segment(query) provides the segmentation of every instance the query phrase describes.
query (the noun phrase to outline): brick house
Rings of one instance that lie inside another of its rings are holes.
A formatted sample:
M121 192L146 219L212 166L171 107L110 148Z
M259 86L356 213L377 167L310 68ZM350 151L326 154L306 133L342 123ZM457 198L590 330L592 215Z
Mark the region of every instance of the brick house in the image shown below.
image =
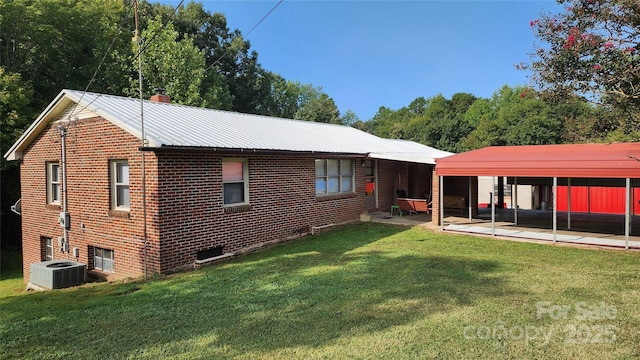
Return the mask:
M409 196L423 197L430 192L434 158L450 154L409 141L383 139L349 127L244 114L170 104L165 95L157 94L141 106L140 100L64 89L40 115L4 156L9 160L19 160L21 168L21 207L23 238L23 266L26 283L29 278L30 264L53 259L67 259L86 263L90 274L111 280L196 267L221 257L243 253L268 244L307 235L316 227L358 221L363 213L388 210L394 202L397 190L406 190ZM144 130L141 124L140 109L143 108Z

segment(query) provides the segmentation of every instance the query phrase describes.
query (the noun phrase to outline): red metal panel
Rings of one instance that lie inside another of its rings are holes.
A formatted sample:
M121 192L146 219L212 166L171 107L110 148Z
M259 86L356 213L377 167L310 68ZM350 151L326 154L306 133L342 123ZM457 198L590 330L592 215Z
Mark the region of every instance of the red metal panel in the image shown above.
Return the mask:
M560 211L567 211L568 207L568 191L566 186L558 186L557 189L557 210Z
M590 187L591 205L591 212L594 213L617 214L625 214L625 196L626 190L625 188L603 187Z
M632 202L633 206L633 212L631 212L635 215L640 215L640 188L633 188L632 194L633 194Z
M588 186L571 186L571 212L589 212L588 195ZM557 205L558 211L567 211L568 205L568 186L558 186L558 192Z

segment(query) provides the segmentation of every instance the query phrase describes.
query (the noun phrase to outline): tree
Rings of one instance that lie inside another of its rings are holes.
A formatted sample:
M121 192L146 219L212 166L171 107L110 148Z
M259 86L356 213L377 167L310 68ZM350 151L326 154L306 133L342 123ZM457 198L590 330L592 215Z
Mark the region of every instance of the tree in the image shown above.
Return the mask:
M0 169L6 169L10 164L17 165L16 163L9 163L4 159L4 155L9 148L22 133L31 121L34 114L32 109L29 106L32 100L33 94L33 90L30 83L23 81L21 75L17 73L6 72L4 67L0 66L0 115L0 150L3 156L0 161Z
M341 117L340 119L340 123L347 126L352 126L353 128L355 123L361 122L359 118L355 112L351 110L347 110Z
M561 143L563 122L551 112L551 107L542 100L537 92L524 87L514 87L504 86L496 92L488 103L483 101L471 106L465 115L470 123L477 123L477 127L464 139L463 149L468 150L489 146L550 144ZM472 115L479 117L473 120Z
M340 113L333 99L326 94L320 92L318 95L305 102L296 113L294 117L296 119L317 122L335 124L341 124Z
M23 129L27 127L33 116L33 111L29 106L32 100L33 90L28 82L23 81L20 74L7 72L0 65L0 115L0 151L2 155L0 162L0 184L2 184L2 192L0 210L2 227L1 234L3 241L1 245L5 248L20 248L20 223L9 210L11 206L20 196L20 182L18 162L9 162L4 159L4 155L9 148L22 133Z
M118 25L124 10L122 3L108 0L94 1L68 0L13 0L0 2L0 64L7 71L21 74L23 80L33 84L34 96L32 105L40 110L64 88L85 89L102 58L109 48L111 41L118 33ZM104 78L108 74L101 72L102 84L118 82L115 78ZM111 69L112 63L105 60L104 69Z
M376 114L368 122L371 133L380 137L395 139L405 139L411 117L406 108L395 111L386 107L381 106Z
M168 22L164 28L159 17L148 22L147 28L143 30L141 35L144 40L142 44L143 55L142 68L144 80L144 87L143 92L147 98L152 95L152 88L165 88L172 100L180 104L202 106L202 99L200 86L204 75L204 56L193 44L192 40L188 37L177 41L178 34L174 29L172 23ZM137 58L140 44L134 43L132 60L135 70L139 68ZM129 91L130 95L135 96L138 92L138 77L133 76L132 81L132 86Z
M632 138L640 138L640 71L640 3L636 0L557 0L566 5L564 13L553 15L548 14L530 22L535 35L544 45L540 46L532 56L532 63L523 66L532 70L534 82L545 95L557 101L577 96L592 102L614 108L620 115L618 129Z

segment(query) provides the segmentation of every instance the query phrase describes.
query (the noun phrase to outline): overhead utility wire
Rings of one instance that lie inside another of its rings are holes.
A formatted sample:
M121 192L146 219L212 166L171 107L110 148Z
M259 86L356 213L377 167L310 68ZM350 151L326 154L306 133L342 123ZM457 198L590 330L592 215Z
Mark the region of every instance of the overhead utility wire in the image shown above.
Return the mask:
M181 0L179 4L174 8L172 12L169 16L163 23L160 29L154 33L152 37L150 39L139 52L139 54L142 54L146 49L153 41L156 37L166 26L175 14L177 10L181 7L184 1L185 0Z
M131 12L135 5L137 0L132 2L132 3L123 19L123 20L119 26L117 33L112 40L110 44L105 52L103 57L92 77L85 88L79 100L75 105L68 118L70 119L76 114L81 112L94 102L100 95L93 100L88 104L81 109L76 112L76 109L82 99L87 92L92 83L94 82L100 69L114 44L122 30ZM171 19L175 14L178 8L183 4L184 0L182 0L174 9L162 26L151 38L140 51L141 54L146 48L164 28Z
M111 49L121 33L124 26L130 14L133 7L133 3L132 3L119 26L117 31L108 47L105 52L98 66L92 76L90 80L82 93L80 98L67 118L71 119L75 115L81 112L97 99L92 100L89 104L86 105L76 113L76 109L82 99L87 92L92 83L96 80L97 75L105 61Z
M244 36L247 36L255 29L273 12L284 0L280 0L275 6L256 23ZM210 65L205 69L205 73L218 63L229 51L228 49Z

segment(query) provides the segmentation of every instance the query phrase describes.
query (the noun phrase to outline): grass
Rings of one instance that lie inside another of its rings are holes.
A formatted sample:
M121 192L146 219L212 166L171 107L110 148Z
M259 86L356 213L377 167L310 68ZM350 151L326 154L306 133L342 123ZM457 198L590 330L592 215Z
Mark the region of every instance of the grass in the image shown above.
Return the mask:
M22 257L20 251L10 250L3 250L0 253L0 298L14 295L20 293L20 291L26 289L23 282L22 265Z
M401 359L444 358L482 358L619 359L640 357L640 312L637 307L640 281L639 252L583 249L435 233L427 230L368 223L344 227L325 234L290 242L225 263L196 271L140 282L107 284L93 283L78 288L39 293L11 292L0 297L0 357L5 358L57 359L114 358L154 359L159 358L195 359L366 358ZM0 281L0 292L6 293L6 283L14 279Z

